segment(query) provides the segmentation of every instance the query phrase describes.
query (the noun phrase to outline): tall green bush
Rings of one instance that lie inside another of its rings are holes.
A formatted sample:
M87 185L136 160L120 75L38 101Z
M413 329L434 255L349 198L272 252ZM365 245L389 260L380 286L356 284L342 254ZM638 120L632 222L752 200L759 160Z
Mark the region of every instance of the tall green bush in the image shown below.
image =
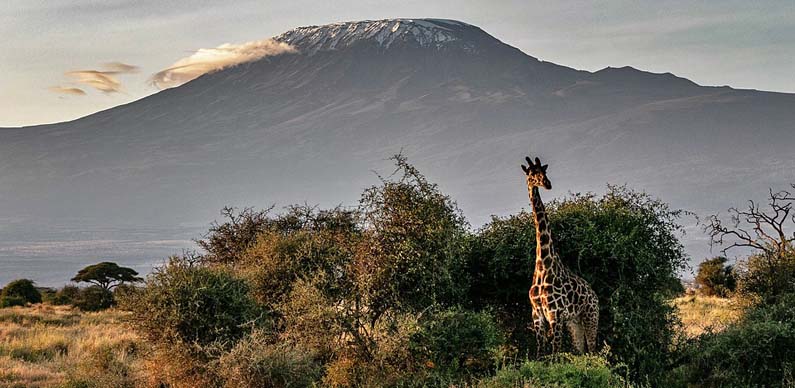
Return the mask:
M364 230L363 244L357 256L357 281L374 319L390 309L412 312L418 312L429 306L438 304L451 306L463 301L468 285L464 270L464 252L467 224L462 214L450 197L443 194L436 185L429 182L402 155L394 156L397 168L390 178L383 178L382 184L365 190L360 201L360 209Z
M204 346L216 343L232 346L239 338L247 334L260 317L258 309L248 293L249 289L245 283L225 271L201 266L179 257L172 257L166 265L157 269L146 279L146 286L124 301L122 307L131 310L135 326L145 337L156 343L174 343L193 344Z

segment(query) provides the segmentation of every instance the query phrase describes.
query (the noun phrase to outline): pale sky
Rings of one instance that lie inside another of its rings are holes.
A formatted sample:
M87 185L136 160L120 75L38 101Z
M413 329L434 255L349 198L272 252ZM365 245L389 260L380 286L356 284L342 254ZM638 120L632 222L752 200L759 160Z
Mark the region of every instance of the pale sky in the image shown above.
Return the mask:
M149 81L152 75L202 48L212 48L227 43L241 43L268 38L298 26L367 19L435 17L460 20L478 26L488 33L534 57L578 69L594 71L607 67L631 66L653 72L670 72L703 85L718 85L795 93L795 1L637 1L621 0L599 1L485 1L357 1L343 0L316 2L300 0L265 1L75 0L1 0L0 5L0 127L6 127L66 121L135 100L158 91ZM89 85L90 80L110 75L109 83Z

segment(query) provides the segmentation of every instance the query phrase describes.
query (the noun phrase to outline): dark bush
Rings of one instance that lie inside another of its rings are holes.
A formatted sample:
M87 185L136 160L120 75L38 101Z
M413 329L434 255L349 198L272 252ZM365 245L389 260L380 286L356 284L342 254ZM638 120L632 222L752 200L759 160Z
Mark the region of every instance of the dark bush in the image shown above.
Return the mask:
M766 253L754 254L738 263L737 274L737 291L742 295L759 297L766 303L776 303L784 295L790 295L795 293L795 252L779 255L770 255Z
M682 385L705 387L756 387L789 386L794 383L795 355L792 351L795 347L795 295L789 294L779 299L778 303L771 305L760 305L751 309L742 319L722 332L704 334L685 350L685 364L676 371L684 381Z
M695 280L699 287L699 293L709 296L713 296L726 297L736 289L736 280L733 273L733 267L730 265L725 265L728 259L724 257L716 257L711 259L706 260L699 264L697 273Z
M531 213L522 212L505 218L495 217L474 236L470 240L467 264L471 283L470 298L476 309L492 309L502 330L507 337L508 343L515 347L524 358L528 353L529 349L533 349L534 335L529 328L532 311L528 295L534 269L535 249L535 227Z
M0 308L10 307L17 306L26 306L27 302L24 297L20 296L15 296L14 295L10 296L0 297Z
M503 343L503 338L491 315L485 312L475 312L459 309L450 309L437 312L426 312L419 321L419 331L411 337L411 346L416 358L432 363L433 367L454 376L461 375L480 375L493 371Z
M41 294L34 284L34 282L28 279L18 279L7 284L0 293L0 306L4 307L17 306L23 306L29 303L33 304L42 302L42 298Z
M83 311L100 311L109 308L115 304L113 293L99 286L93 286L81 289L73 301L73 305Z
M80 290L77 286L67 285L62 288L57 290L50 300L50 303L57 305L73 305L78 298L80 293Z

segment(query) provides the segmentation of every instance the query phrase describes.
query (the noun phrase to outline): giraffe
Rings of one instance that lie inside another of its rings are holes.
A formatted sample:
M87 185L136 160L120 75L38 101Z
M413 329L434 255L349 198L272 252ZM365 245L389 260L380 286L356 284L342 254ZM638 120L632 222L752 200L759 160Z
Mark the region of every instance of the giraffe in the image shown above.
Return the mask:
M552 336L552 353L560 351L563 337L559 325L563 322L570 332L573 344L579 353L585 353L587 344L587 351L592 352L596 351L596 338L599 312L597 295L586 281L569 270L561 261L554 247L545 208L539 194L539 187L551 190L551 184L546 174L548 165L541 165L539 158L535 157L535 162L526 156L527 166L521 165L525 174L536 227L536 258L532 285L529 291L529 295L532 307L533 328L537 339L537 357L548 338ZM544 328L548 324L548 332L545 337Z

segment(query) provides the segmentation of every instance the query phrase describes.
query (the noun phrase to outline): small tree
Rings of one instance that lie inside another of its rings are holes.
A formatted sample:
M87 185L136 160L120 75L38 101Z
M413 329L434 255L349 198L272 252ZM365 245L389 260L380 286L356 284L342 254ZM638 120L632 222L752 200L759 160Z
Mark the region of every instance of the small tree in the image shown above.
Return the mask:
M726 297L735 290L736 282L733 272L733 266L726 264L728 258L722 257L716 257L706 260L698 265L698 272L695 279L696 283L700 286L699 292L708 296L713 296Z
M126 282L141 282L143 279L137 276L138 272L130 268L117 266L117 263L107 262L100 263L88 266L79 271L75 277L70 280L76 282L85 282L93 284L109 292L113 288Z
M20 279L11 282L4 288L0 294L0 307L8 307L18 305L24 305L27 303L42 303L42 297L40 293L34 286L34 282L28 279Z

